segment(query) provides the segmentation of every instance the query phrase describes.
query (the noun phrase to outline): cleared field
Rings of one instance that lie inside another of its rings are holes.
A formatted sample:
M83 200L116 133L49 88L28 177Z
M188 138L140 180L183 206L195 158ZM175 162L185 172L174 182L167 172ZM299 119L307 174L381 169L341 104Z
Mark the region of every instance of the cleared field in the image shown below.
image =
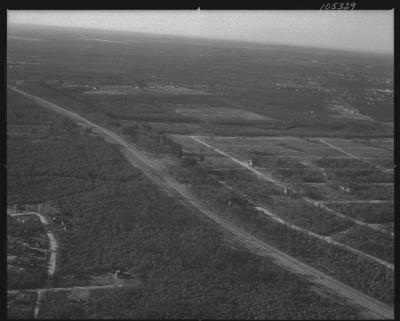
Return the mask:
M343 219L327 213L326 210L310 205L300 200L291 200L289 203L287 199L280 200L274 200L273 208L274 212L278 213L280 217L290 222L291 223L321 235L327 236L338 231L342 231L354 225L353 221Z
M106 85L102 86L99 86L99 88L93 88L90 90L84 92L84 94L106 95L120 95L137 94L144 93L141 89L136 86L124 85Z
M392 202L382 203L367 203L337 203L329 204L329 207L334 209L344 214L357 219L363 221L370 223L379 223L394 222L394 205Z
M392 263L394 262L394 242L393 238L387 234L381 233L376 231L372 231L364 227L358 226L354 226L344 233L340 233L333 237L334 240L344 243L376 257Z
M206 120L229 120L233 121L254 120L254 121L261 120L276 121L275 119L262 115L252 112L240 109L235 109L223 107L214 107L206 105L196 104L189 104L181 105L173 109L180 114Z
M352 108L349 108L349 106L341 104L340 102L327 102L327 108L331 111L335 113L334 115L331 115L328 117L341 118L357 119L364 120L371 120L371 118L365 115L359 113L356 109Z
M372 226L352 216L333 209L327 204L323 205L324 209L318 207L318 201L353 201L374 199L379 200L393 200L393 176L389 173L383 172L372 165L350 156L334 158L328 157L318 157L319 144L311 151L318 159L311 163L298 156L289 156L283 159L280 154L272 151L271 144L277 150L290 148L300 155L302 145L293 143L298 141L306 145L311 145L308 140L291 137L279 137L265 139L268 143L268 147L262 149L262 139L246 139L248 145L242 143L244 139L233 137L195 137L173 136L174 140L185 147L189 147L192 154L207 161L203 163L209 168L232 168L233 163L248 169L247 175L251 175L251 171L278 186L286 196L285 205L279 210L285 218L302 227L323 235L328 232L332 233L348 227L341 220L347 221L346 215L352 222L390 234L389 230L379 226ZM306 206L295 215L290 215L287 208L293 202L292 197L303 198L313 209L317 208L315 216L307 217L298 213L306 211L313 212ZM235 177L236 189L252 197L259 199L259 194L256 190L259 186L244 179ZM332 219L336 221L332 223L332 231L321 224ZM320 142L335 152L342 152L321 139ZM275 202L267 193L264 199L269 206ZM240 184L247 185L252 184L257 188L245 190ZM256 142L257 150L251 153L251 142ZM213 151L223 158L209 155ZM317 213L326 211L325 217ZM236 176L236 172L230 174ZM337 218L328 217L333 215ZM194 141L200 144L195 145Z
M165 132L173 134L190 134L197 131L200 132L205 132L200 124L191 123L187 123L161 122L149 122L150 125L154 128L163 132Z
M368 146L387 149L392 152L393 152L394 145L394 141L392 140L389 141L383 140L378 141L374 140L366 140L362 143Z
M228 159L220 155L216 154L212 155L206 155L204 158L204 160L205 164L206 164L212 168L218 168L233 169L237 168L237 164L234 163Z
M259 151L266 150L280 156L305 156L306 159L311 156L316 157L342 157L347 158L352 156L362 158L392 158L392 153L386 149L364 145L358 142L328 139L323 140L349 153L350 155L346 154L339 150L331 147L318 140L286 137L277 137L276 139L266 138L251 139L251 138L244 139L234 138L214 139L214 147L229 149L229 151L236 151L238 147L247 150L254 150ZM205 141L212 143L212 142L205 137Z
M366 147L362 148L353 148L355 149L350 148L350 149L346 147L346 150L350 151L352 154L360 158L376 158L374 157L381 158L391 158L393 153L383 148Z
M392 156L388 158L381 158L369 159L368 162L373 165L378 166L385 169L386 170L393 171L394 165L394 158L392 153Z
M156 85L154 86L146 87L145 90L148 93L159 95L210 95L210 93L201 90L183 87L178 86L166 85Z
M339 140L333 139L323 139L327 142L341 149L345 152L353 155L358 158L371 157L381 158L388 157L388 158L392 157L392 153L385 148L380 147L378 141L375 144L375 146L370 146L365 144L366 141L356 141L337 139ZM385 142L387 148L390 143Z
M354 184L350 184L354 192L355 198L362 200L369 200L373 199L378 200L394 200L394 185L377 185L365 183L363 184L352 183Z
M264 137L250 138L201 136L200 139L211 146L228 154L242 161L251 161L252 166L256 166L259 171L266 174L271 174L281 181L289 183L330 183L324 186L318 186L320 195L319 199L329 198L333 200L342 199L346 200L355 198L366 199L375 191L380 195L378 199L390 199L392 196L381 194L390 194L392 188L389 184L393 182L393 174L382 171L371 164L344 154L339 150L324 144L324 141L298 138L294 137ZM219 168L227 163L219 158L209 157L210 149L203 145L199 144L189 137L182 135L171 135L172 139L194 153L200 154L207 153L208 166ZM371 150L369 146L362 145L359 140L350 141L344 140L328 140L339 143L343 146L354 146L363 151L369 151L369 155L380 156L383 149L375 148ZM295 188L310 191L316 186L303 186L297 184ZM381 185L365 186L369 183L386 183ZM353 184L352 189L346 187L349 183Z

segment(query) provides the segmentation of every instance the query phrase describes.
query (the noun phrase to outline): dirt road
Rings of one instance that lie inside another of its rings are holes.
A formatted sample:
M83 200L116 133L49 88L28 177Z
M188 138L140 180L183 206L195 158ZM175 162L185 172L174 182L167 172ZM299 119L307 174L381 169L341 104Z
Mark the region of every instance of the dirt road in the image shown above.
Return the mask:
M30 289L10 290L7 291L7 294L16 294L22 292L36 292L41 293L40 296L42 296L44 292L60 292L64 291L81 290L87 290L106 289L111 288L117 286L114 284L110 284L112 285L103 285L83 286L63 287L54 287L44 288Z
M279 223L287 226L292 229L299 231L303 233L331 244L342 248L361 256L374 261L383 265L390 270L394 270L394 265L390 263L368 254L348 246L345 244L336 241L329 236L323 236L298 226L282 219L276 215L265 209L261 207L257 206L255 208Z
M352 158L357 159L363 162L365 162L364 160L369 158L365 157L359 157L354 155L335 145L330 143L323 139L319 139L320 142L348 156ZM381 166L375 164L375 167L381 170L382 171L387 171L387 169ZM369 164L368 162L365 163Z
M285 185L276 179L267 174L263 173L251 166L245 162L240 160L217 148L207 143L202 140L197 136L189 136L194 140L199 143L228 158L235 163L247 169L263 179L270 182L283 189L285 189ZM318 201L315 201L311 199L306 197L301 198L308 203L318 207L321 207L331 214L342 218L344 219L353 221L355 224L376 230L380 232L390 234L394 237L394 233L388 231L380 226L376 224L372 224L361 221L345 215L334 210L330 208Z
M48 267L48 281L53 275L55 271L56 265L56 254L58 246L56 239L51 231L48 227L49 222L45 216L39 213L35 212L23 212L19 213L9 213L7 214L14 217L21 216L34 215L38 217L45 228L46 229L46 233L50 243L50 257ZM37 319L40 308L41 299L46 289L37 289L37 295L34 312L34 318Z
M268 216L271 219L290 228L294 230L299 231L310 236L331 244L345 249L358 255L359 255L383 265L389 269L394 270L394 266L393 264L380 259L376 257L348 246L346 244L336 241L330 236L325 236L318 234L296 225L291 223L268 210L260 206L255 205L252 200L250 200L245 194L239 194L243 197L246 198L253 207L257 210ZM226 182L219 180L219 182L227 188L234 191L235 189L228 185Z
M45 216L39 213L35 212L22 212L20 213L8 213L8 215L13 216L21 216L34 215L38 217L45 228L46 229L46 233L50 243L50 256L48 270L48 277L52 277L55 271L56 265L56 254L58 247L57 241L56 240L53 234L48 228L48 221Z
M334 201L319 201L319 203L324 204L353 204L357 203L364 204L385 204L385 203L389 204L393 204L395 202L392 200L336 200ZM390 185L393 185L391 182ZM383 183L381 184L385 184L387 183ZM374 183L373 183L374 185L376 184Z
M348 303L358 307L368 312L371 318L382 319L394 319L394 312L392 307L366 295L355 289L311 267L258 239L217 215L213 212L204 207L196 197L187 191L185 187L163 173L164 176L160 175L157 167L152 160L141 153L134 147L117 134L88 120L76 113L72 112L38 97L25 92L13 87L9 86L10 88L24 96L33 100L40 105L86 125L115 143L123 147L123 153L132 165L142 170L145 175L155 183L164 188L170 194L180 199L184 205L198 212L199 211L230 232L246 246L250 250L258 255L265 256L272 258L275 263L286 269L301 275L311 281L326 288L330 291L342 298Z
M40 306L41 300L45 290L41 289L40 288L37 292L37 296L35 305L34 314L34 319L37 319L40 310Z
M344 154L353 158L354 158L358 159L359 158L354 155L348 152L347 152L341 148L330 143L323 139L319 139L320 142L340 152Z

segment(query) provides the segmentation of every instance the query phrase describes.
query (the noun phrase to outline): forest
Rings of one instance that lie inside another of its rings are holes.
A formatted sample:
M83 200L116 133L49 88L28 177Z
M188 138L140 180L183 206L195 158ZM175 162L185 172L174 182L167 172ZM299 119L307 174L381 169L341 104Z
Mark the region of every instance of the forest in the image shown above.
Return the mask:
M228 189L209 173L209 171L198 158L189 156L181 160L181 166L175 166L173 170L174 175L180 182L184 183L202 200L213 207L220 214L228 218L254 235L319 269L377 299L393 304L394 292L393 272L379 264L335 246L311 237L273 221L253 208L246 199ZM343 223L352 226L350 222L346 223L342 220L338 220L333 216L327 216L326 219L332 220L333 226L325 225L324 220L312 221L307 217L308 213L300 213L296 211L297 215L292 217L322 233L332 232L344 227ZM160 148L157 143L164 134L148 127L147 130L135 131L135 141L156 153L161 153L168 148L164 145ZM381 243L369 242L369 252L376 253L381 252ZM390 249L385 252L391 258L393 254ZM267 196L267 203L274 204L273 200ZM318 215L319 209L312 210ZM358 243L350 242L360 248ZM308 209L309 205L301 204Z
M131 33L60 28L12 26L7 30L14 36L7 39L7 82L27 92L60 105L120 134L130 135L133 142L157 158L171 157L177 163L168 171L204 203L219 214L252 234L304 262L371 296L390 304L394 301L394 274L380 265L287 228L257 211L241 193L254 195L256 201L267 206L278 206L281 193L274 187L234 173L231 179L206 168L203 155L191 155L162 132L153 130L152 125L163 127L163 131L193 134L239 136L278 135L348 137L393 137L393 94L385 96L381 102L367 105L367 100L380 98L369 89L393 91L392 58L286 46L244 44L231 41L152 37ZM70 221L71 229L57 231L59 246L54 284L78 285L81 281L120 269L129 271L137 281L136 285L91 292L86 301L75 302L69 293L45 293L38 318L116 318L139 319L147 318L276 319L352 319L360 316L359 312L325 294L316 286L277 266L270 260L250 253L207 218L190 210L149 181L139 170L130 166L117 148L59 116L49 113L23 98L7 91L7 204L53 202ZM332 180L348 183L356 197L390 199L393 187L368 184L364 179L365 175L374 182L392 182L390 176L367 168L340 165L327 169ZM299 201L302 213L295 216L296 208L290 209L287 219L322 233L337 233L349 223L332 218L314 223L309 214L322 219L324 211L310 210ZM267 118L261 121L193 117L188 115L188 104L202 108L226 108L251 112ZM370 241L366 232L349 225L355 238L344 236L342 241L353 242L359 237L373 251L389 257L390 249L381 249L387 240L371 234ZM179 88L200 88L206 95L163 94L162 90L148 90L151 84L159 81L176 82ZM332 111L327 100L350 105L378 121L351 119ZM299 182L324 182L318 173L299 167L299 171L281 170L280 175ZM107 94L96 89L136 85L147 88L144 94ZM277 91L277 84L293 81L302 88ZM112 44L88 38L103 38L118 40ZM221 180L231 185L239 192L231 192ZM310 189L307 195L318 195L317 191ZM43 41L20 41L37 38ZM33 134L33 125L40 134Z
M219 231L213 223L197 213L192 212L148 181L140 171L131 167L114 147L95 137L87 136L80 137L67 131L61 130L55 143L53 135L37 143L20 145L9 139L9 153L10 157L8 182L11 193L10 200L36 203L55 199L61 210L72 217L72 230L58 231L59 249L54 285L65 276L72 275L76 282L83 278L120 269L128 270L141 282L137 287L118 288L94 294L86 304L68 303L60 294L46 293L42 304L39 318L109 318L233 318L260 319L274 318L294 319L311 318L318 319L355 318L357 314L353 309L315 293L308 282L300 279L296 275L281 269L268 259L253 255ZM19 184L26 186L31 182L29 175L45 176L48 183L30 188L11 188ZM76 182L69 194L62 191L69 187L59 180L61 176L68 176ZM156 143L170 151L179 150L177 146L168 143ZM50 182L63 188L54 189Z

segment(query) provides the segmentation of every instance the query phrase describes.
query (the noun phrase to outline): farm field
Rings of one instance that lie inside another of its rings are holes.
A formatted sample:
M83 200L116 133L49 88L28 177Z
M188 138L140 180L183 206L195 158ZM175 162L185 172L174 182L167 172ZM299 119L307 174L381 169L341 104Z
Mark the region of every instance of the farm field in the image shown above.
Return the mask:
M291 258L384 305L385 314L394 304L394 187L393 88L392 61L387 57L326 50L314 51L304 48L196 40L92 30L13 26L8 37L7 56L7 204L14 207L32 203L48 215L60 241L58 263L52 285L61 288L103 286L107 288L44 292L39 318L205 318L352 319L372 316L349 303L343 304L334 291L327 290L316 281L280 265L248 246L250 237L267 244ZM17 307L11 315L31 315L34 296L8 297ZM10 277L8 287L22 290L43 284L38 271L34 285L21 287ZM240 238L218 223L219 219L249 236ZM7 227L22 230L13 220ZM188 205L188 199L195 199L196 209ZM126 278L118 279L119 270Z
M364 145L358 141L350 141L338 140L342 144L335 145L337 140L329 140L329 145L321 148L326 139L302 139L294 137L241 138L169 135L174 141L183 145L185 150L195 155L202 155L203 164L222 180L241 193L249 200L256 200L257 204L276 213L280 218L307 230L321 235L330 236L344 244L389 262L394 261L393 232L383 223L393 222L393 202L393 175L371 164L368 157L355 156L351 157L339 149L355 147L362 149ZM241 165L241 170L232 169L228 172L221 170L228 159L236 167ZM374 231L375 246L368 241L368 236ZM355 232L351 231L353 224L364 228ZM274 185L273 190L265 190L265 184ZM257 176L251 180L245 176ZM377 205L381 206L381 211L377 212ZM382 149L376 148L379 156ZM380 248L377 244L383 244L384 248ZM384 215L385 219L378 219ZM371 232L368 227L374 228ZM376 218L371 220L375 214ZM210 151L215 153L210 155Z
M211 142L217 140L224 141L232 138L210 136L205 144L201 143L206 137L200 137L177 135L168 135L169 140L154 129L141 130L140 126L130 132L134 143L142 147L158 158L162 167L166 157L181 155L181 167L176 167L170 161L164 164L165 170L174 172L178 180L186 184L208 204L213 206L224 215L277 246L283 246L284 240L277 241L270 233L265 231L272 223L277 229L279 224L286 226L286 230L282 231L283 235L296 234L297 245L301 243L298 238L307 237L311 247L313 242L319 243L322 248L329 248L334 252L342 252L342 267L346 266L347 271L366 276L368 271L355 272L355 261L365 258L367 262L362 263L366 269L376 269L384 280L390 281L393 265L393 228L385 222L377 224L364 222L353 216L341 213L331 204L357 204L365 201L355 200L355 194L340 188L342 183L323 176L326 198L320 196L320 183L313 183L316 190L312 190L309 183L301 183L281 182L279 177L275 174L277 163L281 168L297 170L306 166L295 160L269 157L269 167L259 167L255 161L251 167L248 163L247 150L242 154L231 155L227 152L230 145L220 143L219 149L210 148ZM320 164L304 163L312 168L318 165L331 169L338 166L358 166L375 174L376 168L368 163L363 163L358 159L337 158L333 163L330 158L318 157ZM339 272L336 263L316 260L309 254L298 248L292 252L306 261L332 273L337 277L342 277L343 271ZM362 287L367 280L358 280L354 283L348 274L347 281ZM369 231L373 232L375 241L371 243L367 240ZM393 183L382 183L378 186L393 187ZM266 210L271 220L258 209ZM158 144L161 139L168 143L162 145ZM380 246L386 244L385 252ZM382 201L371 200L372 204ZM181 153L177 145L182 147ZM358 226L366 228L358 230ZM369 203L365 200L367 209ZM284 249L288 250L286 242ZM309 178L308 172L304 176ZM368 267L369 263L375 266ZM256 215L254 208L258 211Z

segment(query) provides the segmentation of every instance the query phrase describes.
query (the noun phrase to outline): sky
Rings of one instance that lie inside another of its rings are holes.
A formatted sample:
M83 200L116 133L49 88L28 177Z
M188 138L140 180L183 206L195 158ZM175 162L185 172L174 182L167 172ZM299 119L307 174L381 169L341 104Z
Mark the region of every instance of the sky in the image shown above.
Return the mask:
M252 11L222 11L190 10L180 11L176 10L162 11L111 11L107 10L93 11L80 11L76 10L64 11L38 11L8 10L8 22L31 24L82 27L101 29L131 31L159 34L178 35L194 37L235 40L326 48L383 53L393 53L394 41L394 10L363 10L341 11L330 10L326 11L314 10Z

